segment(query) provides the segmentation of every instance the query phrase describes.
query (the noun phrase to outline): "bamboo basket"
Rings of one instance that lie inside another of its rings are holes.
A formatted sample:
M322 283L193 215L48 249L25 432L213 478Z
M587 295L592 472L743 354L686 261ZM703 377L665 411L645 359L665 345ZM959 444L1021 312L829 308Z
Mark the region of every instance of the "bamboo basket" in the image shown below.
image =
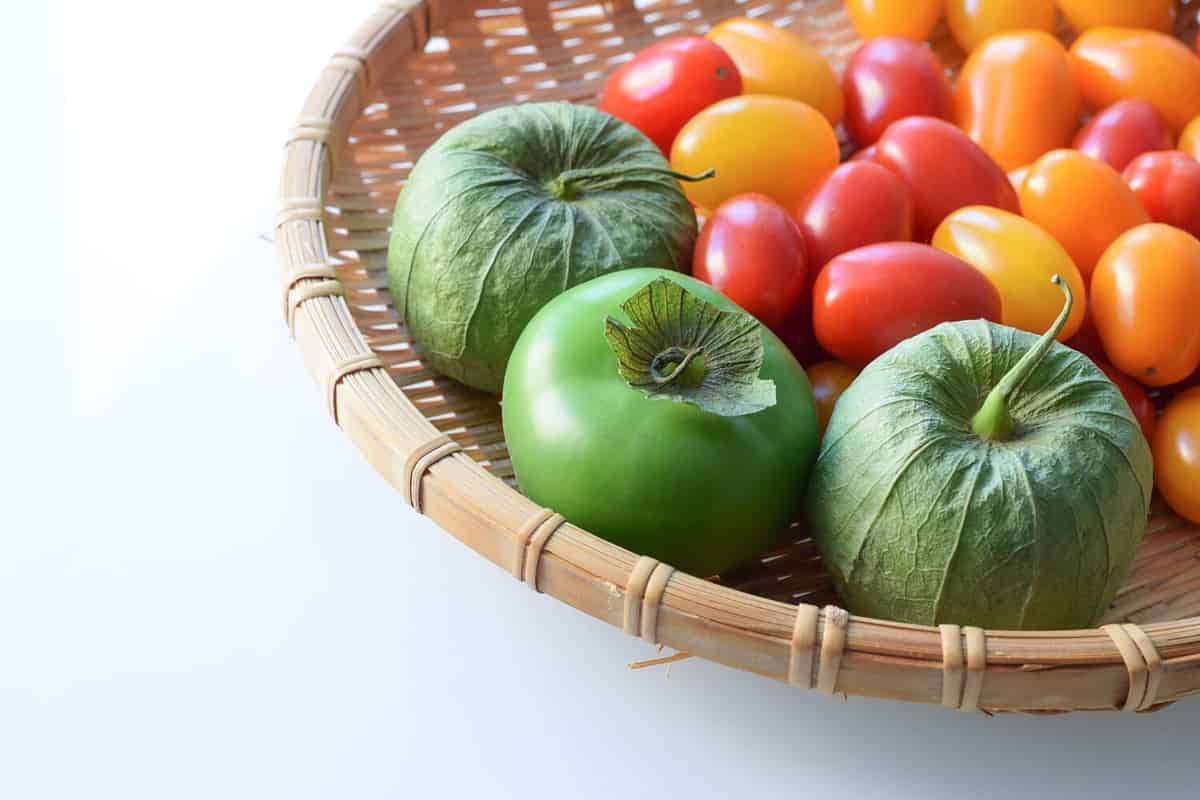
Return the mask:
M725 0L543 0L501 1L403 0L381 6L327 64L287 139L276 237L283 278L283 313L334 420L412 507L530 587L652 643L825 693L870 696L985 711L1154 710L1200 690L1200 533L1156 502L1138 555L1102 627L1077 631L1013 632L954 626L926 627L851 616L838 607L811 541L795 526L781 540L788 544L720 577L692 576L601 540L522 496L515 488L496 399L465 388L429 370L391 305L385 269L390 211L414 161L445 129L491 107L533 100L593 101L608 71L659 36L703 31L728 16L753 15L800 33L840 68L858 42L838 0L800 0L784 3ZM1193 42L1200 0L1179 3L1178 33ZM933 44L946 64L957 66L963 56L942 29Z

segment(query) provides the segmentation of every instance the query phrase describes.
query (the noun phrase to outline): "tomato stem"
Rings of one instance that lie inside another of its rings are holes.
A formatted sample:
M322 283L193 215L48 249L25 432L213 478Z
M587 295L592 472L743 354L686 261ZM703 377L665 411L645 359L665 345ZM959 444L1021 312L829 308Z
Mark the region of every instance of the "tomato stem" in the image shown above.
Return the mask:
M1003 441L1011 439L1017 432L1017 423L1012 417L1009 410L1011 397L1021 388L1049 351L1066 325L1072 311L1074 302L1073 294L1068 284L1061 276L1056 274L1051 278L1051 282L1059 287L1065 295L1064 306L1053 325L1024 356L1020 359L991 391L972 421L972 428L979 437L992 441Z

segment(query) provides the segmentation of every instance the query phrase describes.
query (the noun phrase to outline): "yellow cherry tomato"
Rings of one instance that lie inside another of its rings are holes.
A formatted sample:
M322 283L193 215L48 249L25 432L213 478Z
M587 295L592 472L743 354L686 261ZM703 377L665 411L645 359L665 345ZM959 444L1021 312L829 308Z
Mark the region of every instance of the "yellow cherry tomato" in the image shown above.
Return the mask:
M798 35L763 21L742 17L724 20L705 35L729 54L741 74L743 93L782 96L805 102L822 112L833 126L842 120L843 97L839 81L832 68L819 52Z
M1070 51L1077 82L1086 104L1093 109L1102 109L1122 99L1140 98L1154 105L1177 135L1200 111L1200 57L1175 37L1153 31L1104 27L1089 30L1076 40Z
M1026 164L1008 172L1008 177L1014 188L1019 192L1032 168L1032 164Z
M690 201L701 208L714 209L733 195L752 192L764 193L788 209L797 208L804 196L838 165L840 155L836 134L825 117L808 104L790 99L761 95L744 95L720 101L701 111L682 128L673 145L670 159L673 170L687 174L699 174L713 168L716 177L701 181L685 183L683 188Z
M1195 523L1200 523L1200 387L1188 390L1174 399L1159 420L1152 445L1155 470L1155 484L1172 509L1181 516Z
M1109 360L1119 370L1149 386L1166 386L1183 381L1200 368L1200 326L1197 322L1197 311L1200 307L1200 241L1183 231L1163 224L1146 224L1131 230L1115 241L1098 264L1092 279L1091 294L1092 317Z
M1067 21L1074 30L1081 33L1092 28L1110 26L1149 29L1165 32L1172 30L1176 0L1058 0L1058 5Z
M846 0L845 4L852 24L860 36L865 39L884 36L898 36L918 41L925 41L934 30L942 14L944 0Z
M1200 116L1197 116L1186 126L1180 138L1178 150L1188 154L1198 161L1200 161Z
M1056 38L1040 30L994 35L976 49L967 60L955 84L955 108L959 126L1005 170L1012 170L1033 161L1050 150L1068 146L1079 125L1081 100L1066 50Z
M840 361L825 361L810 366L806 370L816 403L819 430L823 434L828 424L838 399L857 377L858 372Z
M965 52L970 53L986 39L995 34L1020 30L1054 31L1056 20L1055 0L945 0L945 9L948 26L954 38Z
M1109 245L1126 231L1151 221L1134 193L1111 166L1072 150L1055 150L1045 155L1034 164L1019 191L1021 214L1054 237L1066 250L1084 277L1089 277Z
M1054 238L1036 225L1021 217L999 209L982 206L968 206L949 215L941 224L933 236L932 245L971 264L988 278L1000 294L1003 324L1040 335L1051 327L1062 309L1062 292L1050 281L1055 274L1060 275L1071 289L1076 301L1066 326L1059 337L1060 342L1072 338L1082 325L1086 316L1086 289L1082 276L1066 251Z

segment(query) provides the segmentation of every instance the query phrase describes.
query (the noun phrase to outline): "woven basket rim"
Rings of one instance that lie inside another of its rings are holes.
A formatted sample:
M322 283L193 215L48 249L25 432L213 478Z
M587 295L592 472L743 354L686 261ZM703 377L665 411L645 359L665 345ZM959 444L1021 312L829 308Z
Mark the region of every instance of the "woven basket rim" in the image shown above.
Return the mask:
M741 669L823 691L942 704L951 708L1036 711L1081 710L1152 710L1200 690L1200 617L1163 622L1065 631L997 631L955 626L929 627L849 615L839 608L789 605L690 576L594 536L531 502L461 453L399 390L363 337L342 295L325 238L322 216L334 156L350 121L362 110L371 87L391 62L420 50L439 23L439 5L418 0L383 3L328 62L286 141L276 241L284 280L284 311L308 369L323 387L333 418L374 466L416 508L485 557L512 572L536 589L642 638Z

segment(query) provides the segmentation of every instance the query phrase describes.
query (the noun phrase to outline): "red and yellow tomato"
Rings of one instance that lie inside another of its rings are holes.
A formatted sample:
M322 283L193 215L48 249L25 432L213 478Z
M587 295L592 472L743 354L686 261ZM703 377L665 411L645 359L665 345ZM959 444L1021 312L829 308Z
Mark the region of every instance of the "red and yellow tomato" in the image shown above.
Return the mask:
M945 0L946 18L951 34L965 52L970 53L985 40L994 35L1014 31L1037 31L1053 32L1056 20L1055 0Z
M837 401L844 392L853 382L857 376L857 371L839 361L823 361L807 368L806 372L811 385L816 405L819 430L823 434L827 427Z
M1023 215L1052 235L1066 250L1085 278L1091 275L1096 264L1112 242L1125 232L1150 220L1136 197L1116 171L1106 164L1072 150L1057 150L1045 155L1034 164L1020 190L1020 205Z
M891 123L910 116L928 116L949 119L952 114L953 103L949 81L939 60L925 44L898 37L881 37L866 41L850 58L843 74L842 87L846 100L845 126L848 135L859 145L865 147L876 142Z
M836 135L826 118L810 105L791 99L760 95L745 95L723 100L701 111L686 124L676 138L671 153L671 167L681 173L696 175L711 169L716 171L712 179L683 184L683 189L693 204L705 209L714 209L727 199L737 194L752 192L765 194L788 209L795 209L802 198L839 163L840 153Z
M845 4L853 27L863 39L885 36L898 36L917 41L923 41L929 38L941 17L943 9L943 0L846 0Z
M976 144L956 127L942 120L926 117L911 117L892 124L877 143L874 161L898 174L912 188L914 200L914 239L927 242L945 217L957 209L970 205L989 205L1016 213L1020 210L1017 195L1005 172Z
M707 38L728 53L740 71L743 91L747 94L763 94L790 98L807 103L821 112L833 126L841 121L843 113L843 96L837 77L829 64L817 50L796 34L763 21L744 17L735 17L721 22L706 34Z
M1040 30L994 35L973 52L966 62L955 85L955 112L958 123L969 136L1005 170L1011 170L1032 162L1050 150L1068 146L1079 124L1081 102L1066 50L1056 38Z
M1118 238L1104 254L1092 276L1091 303L1095 323L1110 362L1124 373L1149 386L1167 386L1184 380L1200 367L1200 327L1197 323L1197 310L1200 306L1200 240L1173 227L1155 223L1137 227Z
M1193 51L1174 37L1153 31L1104 27L1091 29L1077 39L1070 52L1077 82L1086 104L1093 109L1104 108L1122 99L1139 98L1148 101L1156 108L1177 135L1200 111L1200 60Z
M886 168L870 162L851 162L838 167L802 201L796 213L807 244L811 265L817 270L842 253L871 244L893 241L906 241L912 238L914 209L911 190L904 181Z
M889 243L867 246L841 255L826 264L819 274L813 289L813 317L815 334L823 348L848 365L861 368L902 341L923 332L943 322L983 318L999 323L1001 316L1000 296L984 275L960 259L926 245L913 243Z
M1143 154L1128 165L1123 176L1153 221L1174 226L1200 238L1200 163L1185 153L1176 151Z
M1137 98L1119 101L1096 115L1079 131L1072 144L1073 148L1091 157L1106 163L1121 172L1136 158L1145 153L1172 149L1172 135L1166 123L1156 109L1146 101Z
M1053 276L1060 275L1072 290L1075 301L1071 315L1059 338L1060 342L1071 339L1079 330L1086 316L1086 288L1082 277L1069 255L1055 239L1036 225L1017 215L994 208L973 206L955 211L944 220L932 239L933 246L965 261L986 276L998 291L1001 299L1001 320L1003 324L1040 335L1050 329L1062 310L1063 298L1061 290L1051 282Z
M649 46L615 70L605 83L599 99L599 108L629 123L645 134L666 154L670 153L671 146L679 130L699 111L717 101L741 94L742 81L737 67L726 52L703 37L682 36L665 39Z
M698 238L693 257L693 273L695 277L713 286L769 327L774 328L782 324L807 287L808 279L806 248L803 235L788 211L762 194L744 194L733 197L721 204L707 221Z
M1193 388L1173 399L1159 421L1153 441L1153 451L1155 470L1155 484L1169 505L1181 516L1195 523L1200 523L1200 388Z

